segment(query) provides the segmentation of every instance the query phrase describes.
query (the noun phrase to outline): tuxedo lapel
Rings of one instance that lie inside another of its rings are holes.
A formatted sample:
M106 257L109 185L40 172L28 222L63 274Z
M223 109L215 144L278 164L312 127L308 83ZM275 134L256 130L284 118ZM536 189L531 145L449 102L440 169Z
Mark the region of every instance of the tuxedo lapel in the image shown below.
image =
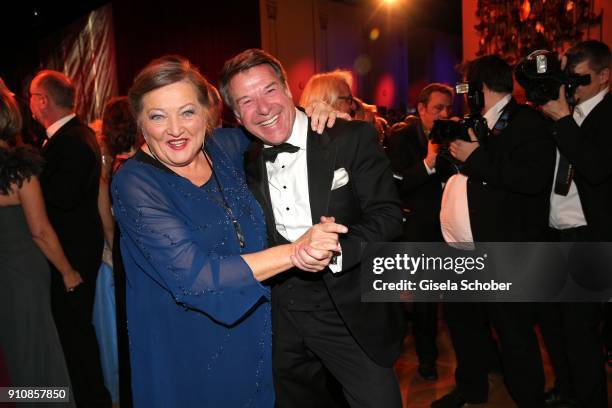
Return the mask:
M263 209L268 230L269 238L273 238L275 229L275 221L273 213L265 164L262 153L263 145L260 140L255 140L251 145L245 154L245 170L249 187L251 191Z
M321 135L317 134L311 130L309 121L307 141L307 164L308 178L309 198L313 225L320 222L320 216L328 216L329 206L329 202L333 178L336 155L336 147L329 144L329 137L325 132Z

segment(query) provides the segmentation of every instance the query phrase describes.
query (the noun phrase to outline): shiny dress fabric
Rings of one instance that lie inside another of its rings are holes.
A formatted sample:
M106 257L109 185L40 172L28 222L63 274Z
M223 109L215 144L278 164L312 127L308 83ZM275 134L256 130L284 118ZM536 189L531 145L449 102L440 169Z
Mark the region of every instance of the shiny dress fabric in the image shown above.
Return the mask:
M220 129L206 139L206 148L213 162L213 166L231 210L238 220L246 240L246 248L240 248L232 222L213 177L199 188L141 152L126 162L115 176L112 185L114 214L121 228L121 249L126 271L127 309L134 406L142 407L274 407L271 367L271 331L269 289L255 280L250 269L238 254L259 251L267 245L262 211L246 186L241 156L248 142L241 130Z

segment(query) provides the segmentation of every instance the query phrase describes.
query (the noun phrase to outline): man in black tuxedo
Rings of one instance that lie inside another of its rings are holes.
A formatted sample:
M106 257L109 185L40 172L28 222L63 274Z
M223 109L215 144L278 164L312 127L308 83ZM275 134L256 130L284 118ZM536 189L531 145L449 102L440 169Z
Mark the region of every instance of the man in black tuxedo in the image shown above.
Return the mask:
M337 222L348 226L349 232L340 238L341 251L334 264L320 274L306 274L294 269L273 283L273 365L277 402L280 407L327 407L342 403L330 390L333 379L340 383L347 401L352 407L401 407L399 388L392 365L399 355L404 333L402 310L397 304L361 303L360 258L362 243L390 241L401 233L401 212L388 162L377 142L375 129L364 122L337 121L334 127L318 135L313 134L307 117L294 106L286 80L285 72L278 60L261 50L252 49L239 54L225 63L221 75L221 93L241 124L258 139L247 154L246 168L249 186L264 209L271 245L294 240L323 216L333 216Z
M612 115L612 98L609 92L610 83L611 55L610 48L604 43L594 40L587 40L574 45L566 53L568 68L572 73L590 76L590 84L577 87L575 93L576 107L571 111L562 88L558 99L550 101L542 106L543 111L555 121L552 127L552 135L558 151L554 187L552 192L549 223L555 239L564 242L612 242L612 163L609 157L610 139L610 119ZM560 365L568 370L556 370L559 383L569 385L570 390L557 390L563 393L574 393L579 406L598 408L608 407L602 338L599 329L603 314L601 303L559 303L559 346L565 353ZM591 273L587 270L575 271L578 275Z
M490 130L489 135L479 143L471 130L471 141L456 140L450 144L449 150L454 157L463 163L460 174L451 177L445 187L441 213L442 232L446 242L503 242L544 241L547 235L548 201L554 164L554 146L547 134L548 128L545 118L532 108L519 104L512 98L513 80L511 67L499 56L487 55L468 62L465 68L466 79L473 91L479 92L484 104L482 112ZM542 407L544 400L544 375L538 342L532 326L532 305L524 303L446 303L445 314L457 359L456 389L431 405L436 408L460 407L467 403L481 403L487 401L489 360L482 358L482 351L488 348L490 334L489 322L494 326L498 335L505 382L512 397L519 407Z
M393 173L401 200L405 220L401 241L410 242L442 242L439 217L442 194L443 172L436 171L439 145L431 143L429 136L435 120L449 118L453 105L453 89L447 85L439 83L431 83L420 91L417 107L418 116L410 116L395 125L388 131L386 152L390 160ZM418 372L425 380L434 380L438 378L436 364L438 353L436 344L437 326L437 302L415 302L413 306L412 330L414 337L415 347L419 362Z
M57 71L43 70L35 76L30 85L30 105L34 118L46 128L48 139L42 150L46 165L40 179L49 219L56 232L68 259L85 281L70 292L66 292L59 273L52 272L52 310L68 367L76 403L80 406L111 406L110 396L104 385L99 358L99 350L92 322L92 316L97 272L100 266L103 246L103 237L97 202L101 167L99 149L93 132L77 118L74 112L75 90L69 78Z

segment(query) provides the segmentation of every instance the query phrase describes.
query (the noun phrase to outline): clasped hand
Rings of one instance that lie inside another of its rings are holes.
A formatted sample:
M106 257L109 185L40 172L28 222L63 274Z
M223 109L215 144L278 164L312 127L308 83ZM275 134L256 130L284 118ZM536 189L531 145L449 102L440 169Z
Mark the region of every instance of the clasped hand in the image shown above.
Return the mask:
M317 272L323 270L330 263L332 259L341 249L338 241L339 234L348 233L348 228L343 225L335 223L335 217L321 217L321 222L313 226L294 242L295 251L291 258L293 265L302 270L310 272Z
M480 146L476 137L471 127L468 131L471 141L469 142L459 139L456 140L450 143L449 150L452 156L461 162L465 162L476 149Z

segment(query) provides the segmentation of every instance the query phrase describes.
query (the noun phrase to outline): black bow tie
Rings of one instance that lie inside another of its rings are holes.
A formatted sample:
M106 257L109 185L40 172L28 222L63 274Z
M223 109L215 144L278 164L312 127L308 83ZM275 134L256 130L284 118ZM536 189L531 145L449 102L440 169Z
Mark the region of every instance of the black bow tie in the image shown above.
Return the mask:
M287 143L282 143L282 144L263 149L262 154L265 161L275 162L276 159L279 153L283 152L294 153L299 151L300 147Z

